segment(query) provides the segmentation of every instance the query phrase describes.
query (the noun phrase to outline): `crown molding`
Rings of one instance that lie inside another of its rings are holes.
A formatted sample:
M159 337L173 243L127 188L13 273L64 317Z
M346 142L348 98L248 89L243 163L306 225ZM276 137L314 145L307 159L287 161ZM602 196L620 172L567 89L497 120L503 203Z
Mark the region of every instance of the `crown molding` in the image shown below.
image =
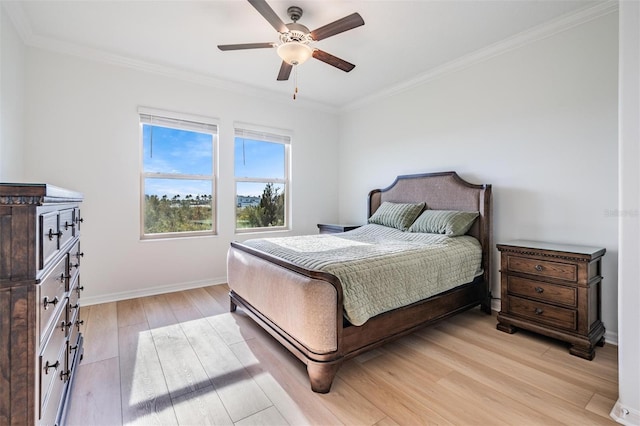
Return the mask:
M598 18L618 11L618 0L609 1L565 15L442 65L411 79L342 106L333 105L302 99L295 100L297 107L335 114L361 108L372 103L412 89L419 86L531 43L547 38ZM153 63L82 46L34 34L20 2L0 2L16 28L25 45L41 49L74 56L163 76L235 93L291 105L291 99L288 95L214 77L204 74Z
M461 70L523 46L555 35L598 18L618 11L618 0L610 0L609 1L562 16L476 51L444 64L405 82L393 86L341 107L339 112L344 112L361 108L372 103L409 90L447 75Z
M78 57L98 62L127 68L227 91L232 93L245 95L265 100L291 105L292 100L290 95L255 87L241 83L220 79L201 73L158 64L83 46L76 44L34 34L20 2L0 2L10 18L23 42L27 46L49 51ZM294 106L333 114L337 114L337 106L303 99L296 99Z

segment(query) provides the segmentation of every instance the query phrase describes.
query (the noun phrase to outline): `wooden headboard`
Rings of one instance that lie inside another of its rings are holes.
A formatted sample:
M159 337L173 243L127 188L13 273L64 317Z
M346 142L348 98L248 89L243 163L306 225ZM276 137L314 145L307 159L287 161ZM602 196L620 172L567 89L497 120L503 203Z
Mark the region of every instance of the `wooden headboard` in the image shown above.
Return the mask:
M492 211L491 184L473 184L464 180L453 171L443 172L408 175L398 176L394 182L386 188L373 190L369 193L368 202L368 218L372 215L384 201L408 203L414 203L425 202L428 209L441 210L479 211L479 217L467 234L473 236L479 240L483 249L483 267L486 284L491 285L490 279L492 244Z

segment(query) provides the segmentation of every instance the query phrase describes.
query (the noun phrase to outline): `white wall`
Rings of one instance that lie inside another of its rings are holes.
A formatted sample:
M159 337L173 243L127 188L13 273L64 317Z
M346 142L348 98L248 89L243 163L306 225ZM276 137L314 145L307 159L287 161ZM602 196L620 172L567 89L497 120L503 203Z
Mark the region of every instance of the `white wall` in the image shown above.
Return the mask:
M315 233L318 221L337 218L337 179L334 162L337 146L337 119L335 115L299 108L297 101L278 103L149 73L37 49L29 48L27 52L26 75L26 122L35 124L26 127L25 154L29 161L26 171L27 178L81 191L86 197L82 210L84 217L82 247L84 253L82 277L85 288L85 303L116 299L186 287L226 281L226 254L230 241L234 240L235 201L233 175L233 122L237 121L292 130L292 173L293 230L287 234ZM218 202L218 236L167 240L140 241L139 148L139 124L137 110L138 105L217 118L220 123Z
M640 302L640 171L638 167L640 163L640 124L638 120L640 113L640 3L633 1L622 1L620 5L620 83L619 87L620 103L620 137L619 141L620 151L619 163L620 167L620 210L619 221L620 225L619 298L619 352L619 398L611 413L612 417L622 423L630 425L640 425L640 345L640 316L638 309Z
M24 46L13 25L2 6L0 6L0 182L19 181L23 180L23 154L22 150L24 134L24 101L24 81L23 77L25 69Z
M397 175L424 172L454 170L473 183L493 184L494 238L496 243L517 239L528 239L605 247L602 311L608 340L617 340L617 199L617 87L618 15L613 13L532 43L359 108L346 111L340 118L340 219L345 222L363 223L366 219L366 195L372 188L385 188ZM493 294L499 296L497 250L495 256Z

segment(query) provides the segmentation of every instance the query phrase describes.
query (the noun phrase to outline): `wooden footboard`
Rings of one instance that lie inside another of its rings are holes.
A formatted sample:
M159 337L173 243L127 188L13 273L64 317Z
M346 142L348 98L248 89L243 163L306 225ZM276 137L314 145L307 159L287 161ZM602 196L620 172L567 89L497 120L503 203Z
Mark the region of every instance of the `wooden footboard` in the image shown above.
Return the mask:
M332 360L338 351L338 345L341 335L342 313L342 290L339 280L331 274L303 269L277 258L238 243L232 243L228 256L228 279L233 301L248 309L280 334L287 338L307 358L319 361Z
M260 325L306 365L312 390L319 393L329 393L335 375L343 361L428 325L483 303L483 298L486 293L486 286L481 276L472 282L419 302L384 313L370 319L362 326L345 325L343 317L342 290L339 280L331 274L305 269L238 243L233 243L228 255L228 279L230 290L231 312L239 306Z
M335 375L343 359L341 348L343 319L342 290L339 280L333 275L317 271L306 270L238 243L232 243L228 256L228 281L230 289L230 310L234 312L238 305L261 326L298 358L306 364L312 391L320 393L329 392Z

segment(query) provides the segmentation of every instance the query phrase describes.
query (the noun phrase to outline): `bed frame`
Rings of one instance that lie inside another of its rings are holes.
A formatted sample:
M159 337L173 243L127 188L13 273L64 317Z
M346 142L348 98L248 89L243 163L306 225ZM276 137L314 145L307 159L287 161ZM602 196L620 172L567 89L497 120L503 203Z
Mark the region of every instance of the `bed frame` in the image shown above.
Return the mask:
M337 370L344 361L413 331L479 305L484 312L490 313L491 256L492 250L492 223L491 185L477 185L464 181L454 171L400 176L387 188L369 192L368 210L369 218L384 201L399 202L425 202L429 209L479 211L480 215L468 233L479 240L483 249L482 262L483 274L471 282L421 301L375 316L361 326L353 326L344 319L342 286L338 278L332 274L306 269L237 242L232 242L228 255L228 282L230 289L230 309L233 313L238 306L306 365L312 390L321 393L329 392Z

